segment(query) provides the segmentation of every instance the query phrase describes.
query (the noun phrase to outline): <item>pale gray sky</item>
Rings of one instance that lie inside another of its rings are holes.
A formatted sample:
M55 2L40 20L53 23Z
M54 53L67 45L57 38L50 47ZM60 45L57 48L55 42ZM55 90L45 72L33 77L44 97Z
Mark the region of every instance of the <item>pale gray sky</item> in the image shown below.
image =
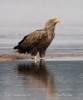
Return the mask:
M65 23L71 24L69 23L74 24L83 24L83 0L0 0L0 25L41 25L45 24L45 23L48 19L57 17L58 18L62 20L60 21L64 24Z

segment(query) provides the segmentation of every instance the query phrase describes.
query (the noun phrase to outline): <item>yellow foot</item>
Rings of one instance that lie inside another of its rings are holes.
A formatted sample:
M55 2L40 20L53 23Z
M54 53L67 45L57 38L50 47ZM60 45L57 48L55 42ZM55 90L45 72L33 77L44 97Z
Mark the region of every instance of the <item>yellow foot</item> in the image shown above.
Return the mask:
M38 60L39 59L35 56L34 55L34 60Z
M38 59L35 55L34 58L34 62L36 63Z

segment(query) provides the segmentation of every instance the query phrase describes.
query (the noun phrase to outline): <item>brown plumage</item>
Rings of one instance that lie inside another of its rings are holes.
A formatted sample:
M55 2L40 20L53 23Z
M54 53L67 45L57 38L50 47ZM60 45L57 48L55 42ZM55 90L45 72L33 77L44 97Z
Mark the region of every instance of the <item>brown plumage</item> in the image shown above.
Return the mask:
M30 53L32 55L36 56L39 51L40 58L41 57L43 59L45 55L46 51L46 50L52 41L55 35L54 31L55 27L55 26L59 21L60 23L60 20L56 18L55 19L51 19L48 21L47 22L44 29L40 30L37 30L24 37L18 44L18 45L13 48L18 50L17 51L20 53Z

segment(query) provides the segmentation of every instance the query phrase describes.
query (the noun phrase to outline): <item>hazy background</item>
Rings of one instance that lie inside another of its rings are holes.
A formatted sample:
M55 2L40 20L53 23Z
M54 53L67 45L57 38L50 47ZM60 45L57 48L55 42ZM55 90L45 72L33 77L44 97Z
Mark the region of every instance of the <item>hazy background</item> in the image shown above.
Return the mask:
M61 47L61 49L64 45L66 49L68 47L66 46L71 46L71 48L76 47L73 49L77 48L78 49L83 48L83 10L82 12L83 6L83 0L0 0L0 47L5 47L7 46L12 47L17 44L17 42L21 39L26 35L38 29L42 29L45 25L46 21L52 18L58 18L62 21L61 22L60 24L57 24L55 32L56 32L56 37L52 43L53 45ZM10 45L11 44L13 45Z
M55 18L56 17L60 18L63 24L65 23L72 24L82 24L83 20L83 11L82 13L83 5L83 0L0 0L0 23L1 27L3 25L42 25L46 22L45 21L51 18Z

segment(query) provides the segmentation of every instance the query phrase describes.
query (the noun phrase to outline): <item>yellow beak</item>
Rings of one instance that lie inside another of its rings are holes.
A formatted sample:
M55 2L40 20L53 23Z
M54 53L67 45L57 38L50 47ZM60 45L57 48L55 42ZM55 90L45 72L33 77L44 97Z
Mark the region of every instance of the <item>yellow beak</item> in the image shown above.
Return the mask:
M54 22L60 23L60 20L59 19L55 19Z

